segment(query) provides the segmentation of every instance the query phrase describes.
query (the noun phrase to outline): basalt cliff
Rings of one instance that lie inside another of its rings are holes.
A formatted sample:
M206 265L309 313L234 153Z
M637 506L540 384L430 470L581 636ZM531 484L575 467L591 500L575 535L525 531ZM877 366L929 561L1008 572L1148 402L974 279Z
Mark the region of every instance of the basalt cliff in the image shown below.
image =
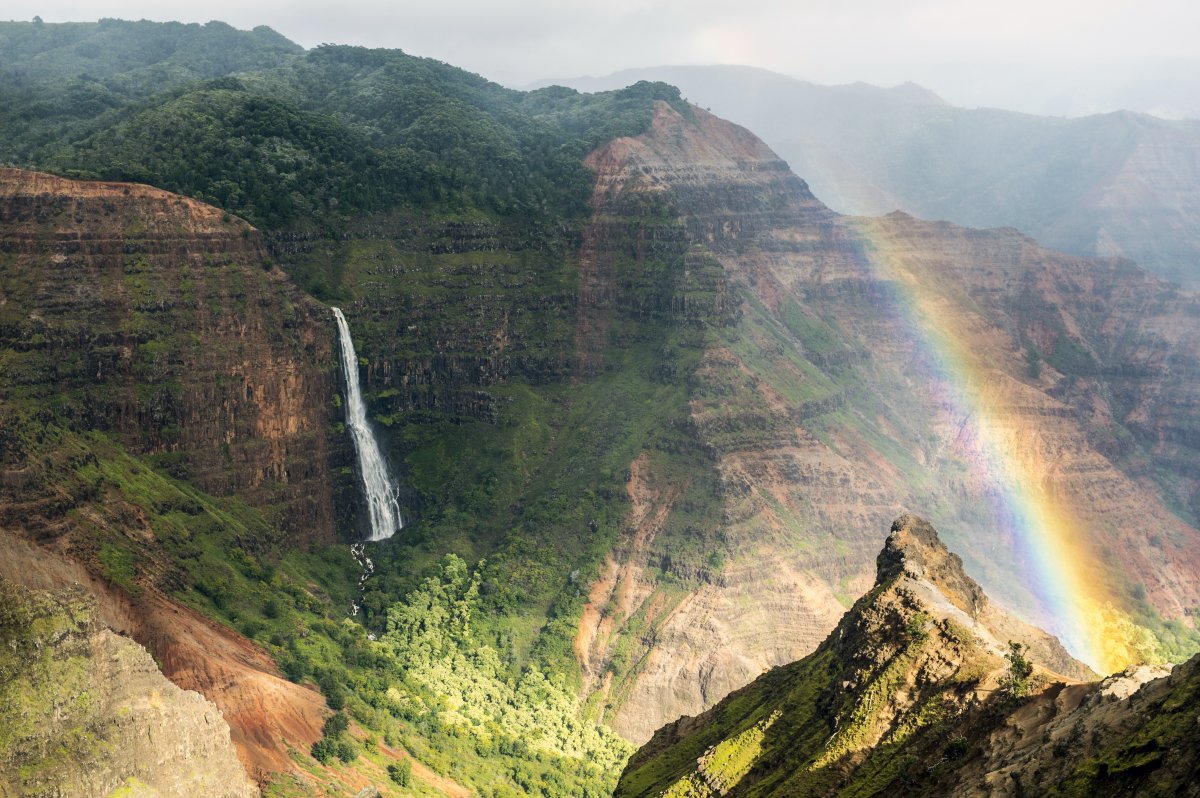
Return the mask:
M631 760L617 789L617 796L923 795L928 796L1109 795L1196 795L1200 750L1196 746L1194 702L1200 683L1200 658L1169 669L1136 666L1098 682L1063 678L1061 668L1072 663L1056 642L997 611L929 524L912 515L898 518L878 559L875 583L816 650L802 660L770 671L698 717L684 717L660 729Z

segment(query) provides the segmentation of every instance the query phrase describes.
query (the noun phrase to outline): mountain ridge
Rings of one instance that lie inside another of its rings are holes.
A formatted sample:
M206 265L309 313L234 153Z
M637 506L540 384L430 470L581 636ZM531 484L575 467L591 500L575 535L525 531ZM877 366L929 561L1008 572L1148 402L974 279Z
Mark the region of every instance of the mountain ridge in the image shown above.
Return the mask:
M1197 764L1183 707L1199 685L1200 657L1167 673L1139 667L1098 682L1066 681L1043 666L1018 637L1001 643L964 611L987 599L925 521L910 515L896 519L880 556L875 586L855 604L816 651L802 660L768 672L700 716L668 723L630 761L614 795L671 797L877 794L900 790L913 795L972 795L1071 794L1083 786L1101 795L1122 795L1139 788L1152 795L1189 794ZM1094 769L1087 757L1139 748L1142 731L1158 729L1149 748L1153 755L1131 766ZM1168 728L1142 705L1170 705Z

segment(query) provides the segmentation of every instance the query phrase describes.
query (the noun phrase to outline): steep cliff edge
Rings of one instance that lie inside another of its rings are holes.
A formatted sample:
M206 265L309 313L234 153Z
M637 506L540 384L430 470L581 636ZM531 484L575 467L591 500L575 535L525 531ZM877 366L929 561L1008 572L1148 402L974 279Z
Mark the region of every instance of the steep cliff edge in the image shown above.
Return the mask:
M926 522L907 515L897 520L877 561L876 582L813 653L798 662L772 670L699 717L686 717L664 727L631 759L615 794L619 796L724 796L904 794L913 795L1193 795L1200 753L1194 741L1195 714L1187 709L1200 686L1198 658L1170 673L1140 667L1097 683L1065 680L1054 671L1087 672L1044 632L1027 627L1019 635L988 603L988 599Z
M109 433L135 454L156 456L171 473L210 494L236 497L269 513L277 529L297 542L335 540L330 426L337 420L332 402L337 383L332 327L323 307L302 295L269 261L256 230L213 207L142 185L80 182L13 169L0 169L0 262L5 278L0 293L0 347L3 351L5 468L23 526L38 526L40 500L49 504L41 524L54 535L63 496L44 495L20 445L25 414L50 412L63 427Z
M256 231L217 209L146 186L79 182L7 168L0 171L0 373L0 549L4 555L0 572L23 586L58 591L76 582L86 586L106 623L152 650L168 679L215 702L232 728L232 740L246 771L261 781L294 767L288 747L304 750L318 738L327 707L320 693L286 680L263 643L249 640L268 604L278 610L283 583L324 596L311 582L275 572L287 551L336 540L335 513L347 524L354 486L338 469L348 444L336 432L334 330L324 308L299 292L267 258Z
M259 793L241 770L227 725L216 707L196 693L182 690L163 677L148 652L129 639L115 634L98 619L95 602L78 588L55 593L23 589L0 576L0 715L5 719L0 736L0 790L6 795L96 796L119 793L152 796L219 796L223 798L248 798Z

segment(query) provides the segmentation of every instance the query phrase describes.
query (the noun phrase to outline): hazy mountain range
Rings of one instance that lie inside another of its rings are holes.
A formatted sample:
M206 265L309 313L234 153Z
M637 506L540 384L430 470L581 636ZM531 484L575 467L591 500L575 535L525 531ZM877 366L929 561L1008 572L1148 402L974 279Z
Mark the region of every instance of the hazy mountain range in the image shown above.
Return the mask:
M584 91L611 89L641 80L660 80L678 86L688 99L755 131L808 182L817 196L842 213L874 215L900 209L919 216L979 227L1013 226L1054 249L1085 255L1121 255L1166 278L1196 286L1200 276L1200 120L1170 121L1143 114L1120 112L1077 118L1042 117L1002 110L957 108L912 83L888 89L862 84L823 86L748 67L664 67L626 71L603 77L557 81Z

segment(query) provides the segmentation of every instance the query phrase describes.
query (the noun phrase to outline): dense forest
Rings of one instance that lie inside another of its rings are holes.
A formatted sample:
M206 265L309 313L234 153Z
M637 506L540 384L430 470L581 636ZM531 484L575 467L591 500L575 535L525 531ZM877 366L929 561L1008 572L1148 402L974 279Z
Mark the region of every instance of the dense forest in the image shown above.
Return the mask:
M599 143L646 129L655 98L682 105L676 88L647 82L619 91L588 96L559 86L529 93L513 91L449 65L395 51L325 45L305 54L265 27L242 33L220 23L194 25L104 21L97 24L47 25L8 22L0 33L0 49L17 57L3 72L0 159L76 177L144 182L210 202L267 229L342 229L358 215L403 207L443 213L482 212L505 216L578 215L584 211L591 180L581 158Z

